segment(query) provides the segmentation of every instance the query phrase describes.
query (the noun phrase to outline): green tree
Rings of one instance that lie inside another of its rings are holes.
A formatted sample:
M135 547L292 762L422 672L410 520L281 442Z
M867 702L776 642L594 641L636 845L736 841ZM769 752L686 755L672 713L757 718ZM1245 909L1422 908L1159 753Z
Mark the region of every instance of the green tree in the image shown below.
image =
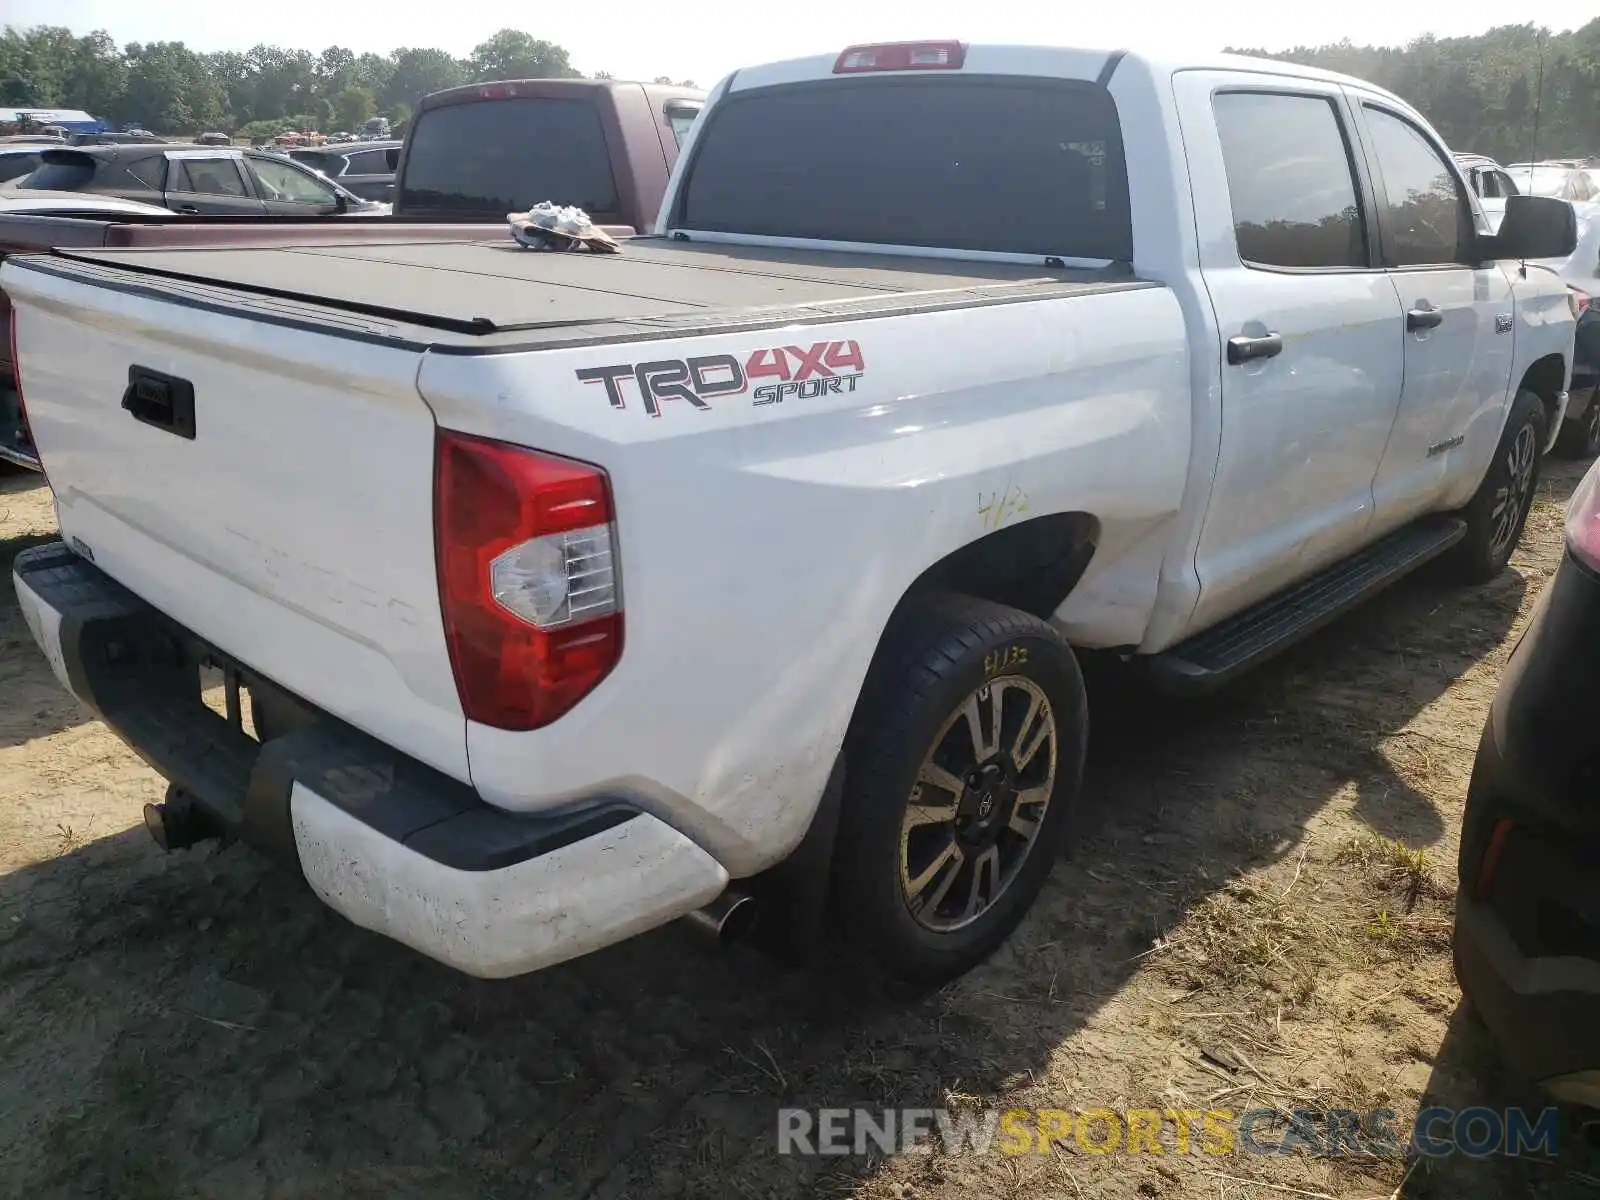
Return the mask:
M386 85L379 93L380 103L387 107L402 103L414 107L423 96L468 82L468 70L465 64L442 50L427 48L403 48L394 53L392 70Z
M553 43L535 38L524 32L507 28L499 31L473 49L469 62L473 79L478 81L525 78L577 78L581 75L570 64L568 51Z
M351 86L342 90L334 101L336 116L335 122L340 129L348 131L359 131L367 120L377 115L377 106L372 92L362 87Z

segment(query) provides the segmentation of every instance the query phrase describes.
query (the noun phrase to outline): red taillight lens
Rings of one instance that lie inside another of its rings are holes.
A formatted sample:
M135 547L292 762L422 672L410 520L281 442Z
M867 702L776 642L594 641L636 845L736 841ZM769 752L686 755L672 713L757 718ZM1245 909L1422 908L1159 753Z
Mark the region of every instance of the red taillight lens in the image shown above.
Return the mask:
M1569 306L1575 319L1583 315L1589 308L1592 301L1589 294L1579 289L1569 286Z
M1594 570L1600 571L1600 460L1596 460L1580 482L1569 503L1566 515L1565 534L1568 549L1575 557ZM1600 397L1594 397L1589 403L1600 403Z
M966 45L958 41L915 42L854 45L845 49L836 60L833 72L837 74L883 71L959 69L964 65Z
M623 621L614 550L614 517L608 478L598 467L500 442L441 430L437 439L435 485L436 554L445 632L460 701L469 720L506 730L529 730L547 725L571 709L615 667L622 651Z
M1486 899L1490 893L1504 850L1506 842L1514 826L1513 820L1503 818L1496 822L1492 830L1490 839L1480 864L1478 874L1474 884L1474 894L1477 899Z

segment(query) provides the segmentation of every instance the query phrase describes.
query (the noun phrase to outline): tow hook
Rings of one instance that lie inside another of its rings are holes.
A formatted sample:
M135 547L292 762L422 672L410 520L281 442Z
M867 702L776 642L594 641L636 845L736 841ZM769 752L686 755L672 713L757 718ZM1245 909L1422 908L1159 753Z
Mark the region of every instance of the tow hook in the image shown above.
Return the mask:
M188 848L202 841L217 837L219 833L207 820L190 792L174 784L169 786L166 798L161 804L146 804L143 811L145 827L159 846L168 852Z

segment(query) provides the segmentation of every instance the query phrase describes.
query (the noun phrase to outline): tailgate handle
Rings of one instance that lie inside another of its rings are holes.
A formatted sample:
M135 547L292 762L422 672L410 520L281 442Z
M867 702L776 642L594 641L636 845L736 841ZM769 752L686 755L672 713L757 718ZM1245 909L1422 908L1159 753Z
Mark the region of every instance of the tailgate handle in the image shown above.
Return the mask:
M196 423L193 387L189 381L134 364L128 368L128 385L122 397L121 406L140 422L190 440L196 438Z

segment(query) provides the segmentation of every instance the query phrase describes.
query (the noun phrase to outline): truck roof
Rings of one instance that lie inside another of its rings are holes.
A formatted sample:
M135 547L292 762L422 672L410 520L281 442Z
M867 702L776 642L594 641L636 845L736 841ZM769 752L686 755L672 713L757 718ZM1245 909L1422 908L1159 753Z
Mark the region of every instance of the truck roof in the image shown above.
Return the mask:
M698 89L673 85L613 80L536 78L532 79L502 80L464 85L431 93L423 97L418 105L418 112L450 104L522 96L555 97L566 96L578 98L597 93L642 88L649 98L665 102L673 99L702 100L706 93Z
M1127 66L1141 67L1151 78L1166 79L1185 70L1229 70L1284 75L1359 86L1399 101L1392 93L1369 82L1334 72L1274 59L1220 53L1173 55L1112 48L1058 47L1010 44L967 43L964 63L958 73L975 74L1026 75L1105 82ZM838 52L780 61L739 69L723 81L732 92L833 77Z
M815 321L884 316L1151 286L1124 271L1051 268L1036 265L805 250L700 245L649 238L628 240L619 255L543 253L522 249L508 238L471 242L360 243L225 249L59 249L53 259L119 269L89 272L105 286L150 290L167 299L338 334L355 325L327 310L379 319L360 325L366 339L493 348L546 348L707 334ZM18 265L51 272L52 260L41 256L12 259ZM290 317L284 301L293 302L298 316Z

